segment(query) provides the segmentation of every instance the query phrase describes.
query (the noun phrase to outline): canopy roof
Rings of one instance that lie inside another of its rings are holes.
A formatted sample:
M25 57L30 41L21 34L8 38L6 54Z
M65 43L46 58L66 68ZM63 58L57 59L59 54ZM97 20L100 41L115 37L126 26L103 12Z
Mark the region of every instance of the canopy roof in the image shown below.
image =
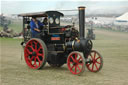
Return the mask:
M40 12L28 13L19 14L18 16L27 17L34 17L32 16L39 17L48 17L50 15L48 14L55 13L56 13L60 15L60 16L64 16L64 14L60 12L56 11L48 11L44 12Z

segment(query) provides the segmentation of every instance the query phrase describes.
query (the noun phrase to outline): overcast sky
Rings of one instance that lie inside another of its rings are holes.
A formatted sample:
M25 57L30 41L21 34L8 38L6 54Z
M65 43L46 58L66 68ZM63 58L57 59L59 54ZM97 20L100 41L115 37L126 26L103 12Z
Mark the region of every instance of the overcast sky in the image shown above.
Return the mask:
M49 10L53 10L68 9L77 9L78 6L85 6L87 7L86 12L89 13L101 13L99 14L106 13L104 14L109 13L123 13L128 12L128 0L100 0L102 1L98 0L1 0L0 5L1 3L1 13L10 14L16 14L30 12L36 12Z

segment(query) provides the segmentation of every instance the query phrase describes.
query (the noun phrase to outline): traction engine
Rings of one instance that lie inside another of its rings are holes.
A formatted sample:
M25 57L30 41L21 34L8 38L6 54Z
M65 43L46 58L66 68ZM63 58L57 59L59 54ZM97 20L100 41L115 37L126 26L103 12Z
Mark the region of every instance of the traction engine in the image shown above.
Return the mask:
M55 67L60 67L67 63L67 66L69 70L72 74L76 74L79 75L84 72L86 66L89 71L93 72L97 72L101 69L103 65L103 61L102 57L96 50L92 50L93 45L91 40L86 38L85 37L85 7L80 7L78 8L79 14L79 31L75 29L74 25L60 26L60 17L64 16L63 13L56 11L47 11L45 12L31 13L22 14L18 15L23 17L23 32L24 42L21 43L22 46L24 46L24 56L27 66L31 68L32 69L39 69L43 67L46 63L47 62L50 66ZM34 38L31 38L31 36L30 21L33 16L41 18L41 17L45 17L47 19L47 23L43 23L46 25L39 29L42 31Z

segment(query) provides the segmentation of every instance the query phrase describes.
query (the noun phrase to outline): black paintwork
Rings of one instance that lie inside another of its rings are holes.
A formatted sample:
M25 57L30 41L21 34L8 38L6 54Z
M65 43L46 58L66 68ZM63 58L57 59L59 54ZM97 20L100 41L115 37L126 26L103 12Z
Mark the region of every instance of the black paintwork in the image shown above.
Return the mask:
M79 25L80 37L83 38L85 37L85 7L79 7Z
M48 53L47 62L51 64L62 64L66 63L67 57L70 52L75 51L79 51L84 53L86 59L86 54L87 56L90 52L92 48L92 44L90 40L84 38L85 33L84 32L84 26L85 28L84 24L85 20L84 22L84 10L79 10L79 18L80 24L79 22L80 26L79 27L80 33L76 30L75 30L73 26L68 26L70 25L64 26L60 26L60 21L59 24L54 23L56 18L60 19L61 16L65 16L63 14L57 11L49 11L45 12L45 14L41 16L43 16L46 14L48 19L51 17L55 20L54 21L52 24L48 22L48 28L43 27L42 30L43 31L39 34L38 34L36 38L38 38L44 41L48 49ZM30 15L28 16L23 16L23 31L24 37L24 41L26 44L28 40L31 39L30 35L28 39L28 33L29 29L27 29L27 31L26 32L25 25L26 24L27 24L27 28L28 27L30 20ZM34 16L37 14L33 15ZM66 29L64 30L61 29ZM42 15L38 15L40 16Z

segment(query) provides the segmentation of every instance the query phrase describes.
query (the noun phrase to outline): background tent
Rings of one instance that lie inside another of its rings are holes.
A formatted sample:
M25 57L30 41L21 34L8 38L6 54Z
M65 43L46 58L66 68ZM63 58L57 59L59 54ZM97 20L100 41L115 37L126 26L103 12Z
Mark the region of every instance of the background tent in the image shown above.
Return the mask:
M128 12L116 18L116 21L119 22L128 22Z

